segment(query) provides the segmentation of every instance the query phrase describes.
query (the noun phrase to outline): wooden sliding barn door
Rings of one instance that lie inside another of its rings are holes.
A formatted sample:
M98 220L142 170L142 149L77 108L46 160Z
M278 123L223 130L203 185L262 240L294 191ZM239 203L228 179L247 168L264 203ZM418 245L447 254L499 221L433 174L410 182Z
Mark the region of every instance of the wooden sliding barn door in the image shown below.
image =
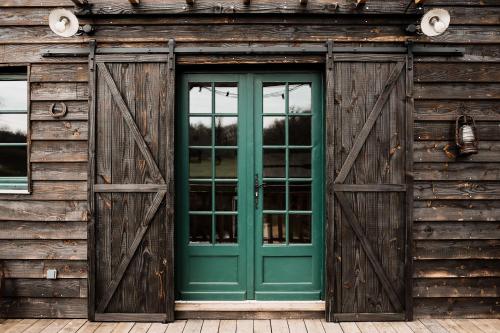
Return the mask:
M327 62L327 171L328 183L327 270L327 319L336 321L401 320L408 318L407 303L409 283L408 238L411 213L406 206L411 197L407 183L407 163L411 163L411 128L411 99L407 85L407 73L412 69L407 64L410 58L397 55L358 55L352 56L339 54Z
M97 320L173 321L174 301L173 257L173 163L174 73L166 55L95 55L91 54L92 96L90 120L91 135L89 180L91 187L90 209L92 221L89 233L89 278L90 282L89 319Z

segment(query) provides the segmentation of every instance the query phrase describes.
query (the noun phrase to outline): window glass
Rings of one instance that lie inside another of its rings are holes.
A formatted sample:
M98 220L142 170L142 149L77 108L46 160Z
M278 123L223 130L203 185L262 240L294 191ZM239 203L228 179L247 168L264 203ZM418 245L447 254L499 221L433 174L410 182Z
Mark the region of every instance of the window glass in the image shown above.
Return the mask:
M238 106L238 85L234 82L210 82L200 83L189 83L189 200L190 228L189 235L191 243L230 244L237 243L238 231L238 181L238 127L239 123Z
M5 192L22 192L28 189L27 168L27 155L28 153L27 144L28 120L27 115L28 104L27 99L27 83L26 74L14 73L0 73L0 191Z

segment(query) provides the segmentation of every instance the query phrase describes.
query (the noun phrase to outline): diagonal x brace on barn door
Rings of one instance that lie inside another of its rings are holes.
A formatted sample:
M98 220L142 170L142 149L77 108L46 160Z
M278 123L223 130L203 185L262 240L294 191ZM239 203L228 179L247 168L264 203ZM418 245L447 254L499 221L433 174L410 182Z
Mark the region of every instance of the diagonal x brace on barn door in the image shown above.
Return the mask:
M400 76L405 65L405 62L398 62L391 72L389 78L385 83L381 93L368 116L366 121L355 140L353 145L341 169L334 182L338 184L344 182L359 153L360 152L374 125L381 113L399 76Z
M165 181L161 174L159 169L132 116L128 107L119 91L117 86L105 64L106 63L98 63L97 65L100 73L103 77L108 86L113 97L125 121L131 132L131 134L143 156L150 170L151 176L156 183L165 184Z
M143 238L162 201L167 191L158 191L155 195L150 206L141 222L141 223L134 237L132 244L120 262L113 278L108 285L106 289L106 292L97 307L97 312L101 313L105 310L117 288L122 278Z
M335 192L339 203L346 216L346 220L360 242L364 250L366 255L371 263L374 270L378 277L383 288L386 292L390 301L397 312L402 312L403 308L400 300L378 258L360 224L350 204L350 201L344 192Z

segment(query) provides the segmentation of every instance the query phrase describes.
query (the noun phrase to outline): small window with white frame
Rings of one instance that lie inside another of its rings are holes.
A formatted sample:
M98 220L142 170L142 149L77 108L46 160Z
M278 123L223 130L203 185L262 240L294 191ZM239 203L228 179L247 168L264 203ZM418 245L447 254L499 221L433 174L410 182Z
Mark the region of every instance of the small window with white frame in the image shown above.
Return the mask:
M21 69L17 68L0 68L0 193L28 193L28 139L28 90L27 73L26 68Z

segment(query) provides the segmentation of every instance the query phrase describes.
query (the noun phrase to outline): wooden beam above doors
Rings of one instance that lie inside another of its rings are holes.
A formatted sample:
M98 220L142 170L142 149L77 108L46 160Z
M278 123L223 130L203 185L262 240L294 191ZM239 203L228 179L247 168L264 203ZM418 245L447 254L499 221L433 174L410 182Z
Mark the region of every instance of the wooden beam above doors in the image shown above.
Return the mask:
M143 14L152 15L187 14L295 14L356 14L377 15L381 14L410 15L419 14L413 0L402 1L398 0L356 0L294 0L290 1L276 0L257 1L245 0L196 0L174 1L149 1L131 0L123 2L115 2L109 3L101 1L92 4L92 8L77 14L81 16L124 15L139 15ZM140 5L131 6L130 3L140 4ZM83 2L83 0L71 0L78 2ZM361 5L366 2L366 6Z

